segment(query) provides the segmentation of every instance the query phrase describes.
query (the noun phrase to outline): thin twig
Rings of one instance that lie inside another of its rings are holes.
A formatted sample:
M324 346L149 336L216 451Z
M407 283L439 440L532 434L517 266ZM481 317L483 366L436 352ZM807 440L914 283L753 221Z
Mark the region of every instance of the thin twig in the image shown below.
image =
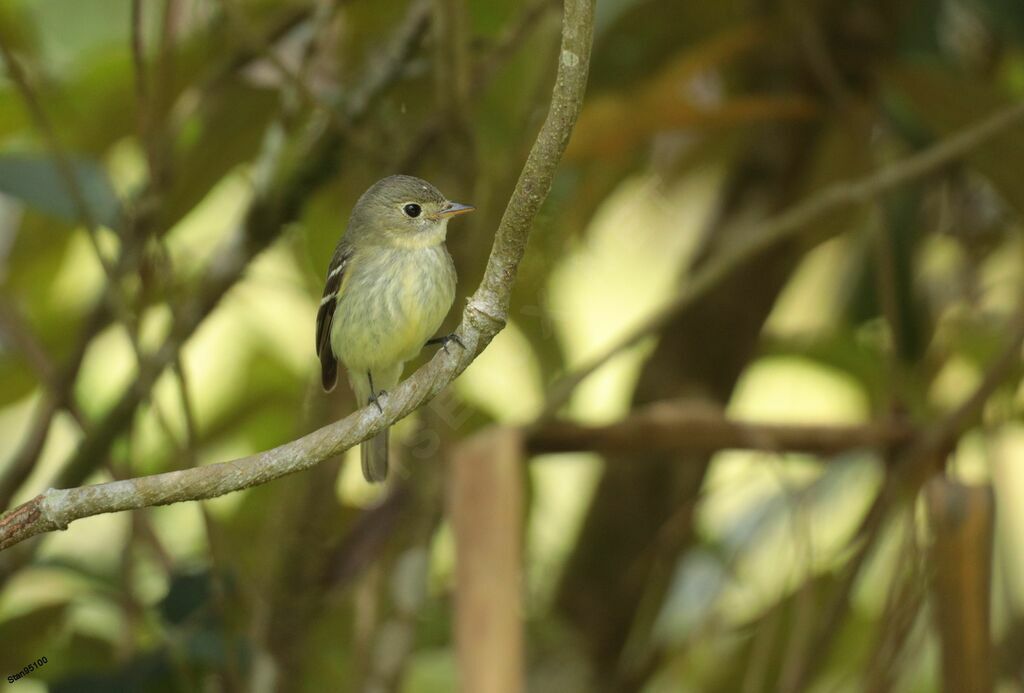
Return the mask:
M459 334L466 348L438 354L391 393L385 401L381 416L373 406L364 408L341 420L267 452L209 466L78 488L49 490L0 517L0 550L40 533L66 528L71 521L98 514L181 501L210 498L266 482L308 468L342 452L407 415L435 396L466 368L505 325L513 284L532 224L552 184L554 175L582 105L590 58L593 18L593 0L566 0L564 9L561 50L550 108L500 222L482 283L465 308ZM288 188L256 208L261 220L260 231L272 232L293 214L303 196ZM172 338L159 353L171 351L141 371L139 379L154 380L157 366L171 361L178 346ZM111 416L124 416L120 402L98 428L113 427ZM89 456L107 448L94 444ZM108 445L113 438L109 430L103 433Z
M163 110L170 105L167 100L168 95L172 92L171 86L174 82L176 65L174 48L179 18L178 0L164 0L164 9L161 19L161 29L158 50L158 74L156 100L155 104L157 108Z
M131 49L134 68L134 74L137 102L142 105L147 99L148 87L145 63L145 54L143 40L143 23L142 0L131 0Z
M174 367L182 415L185 423L185 449L187 466L194 466L197 462L197 449L199 437L197 424L192 404L190 389L183 361L180 351L175 355Z
M151 89L144 43L144 18L142 0L131 0L131 51L133 67L135 91L137 134L147 161L151 188L155 188L158 179L162 180L159 174L158 154L153 132L154 104L151 98ZM158 90L161 94L167 89L162 84Z
M566 403L578 384L618 354L657 333L716 286L757 255L805 232L808 225L841 208L871 201L877 196L928 175L968 154L997 135L1024 121L1024 101L1003 109L920 152L881 169L866 177L833 185L762 224L760 230L752 234L744 242L725 248L717 259L696 272L693 277L672 300L643 323L629 332L601 354L551 387L542 417L550 417ZM814 239L821 240L834 233L829 227L815 230Z

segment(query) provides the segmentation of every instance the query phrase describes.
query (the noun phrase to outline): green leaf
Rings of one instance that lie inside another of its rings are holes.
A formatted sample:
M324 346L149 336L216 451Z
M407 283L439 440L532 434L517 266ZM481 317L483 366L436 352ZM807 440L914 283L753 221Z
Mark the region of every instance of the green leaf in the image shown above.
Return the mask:
M83 223L69 184L60 171L52 157L29 154L7 154L0 157L0 192L20 200L37 211L73 224ZM87 159L78 159L71 162L74 177L90 214L99 225L117 229L120 218L120 203L103 167L95 161Z

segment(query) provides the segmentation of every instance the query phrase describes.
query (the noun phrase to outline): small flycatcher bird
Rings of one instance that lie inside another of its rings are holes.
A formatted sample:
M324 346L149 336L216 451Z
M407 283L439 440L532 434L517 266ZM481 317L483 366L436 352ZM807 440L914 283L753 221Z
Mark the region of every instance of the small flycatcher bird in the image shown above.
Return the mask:
M382 413L379 397L398 384L405 362L415 357L425 345L459 342L455 335L432 338L453 304L456 281L455 267L445 244L448 221L454 216L473 211L474 207L449 201L431 184L414 176L396 175L381 179L362 195L353 209L348 226L331 259L316 324L316 351L321 363L322 387L330 392L336 384L338 361L346 367L349 381L359 403L374 403ZM369 482L384 481L388 468L388 429L361 444L362 473Z

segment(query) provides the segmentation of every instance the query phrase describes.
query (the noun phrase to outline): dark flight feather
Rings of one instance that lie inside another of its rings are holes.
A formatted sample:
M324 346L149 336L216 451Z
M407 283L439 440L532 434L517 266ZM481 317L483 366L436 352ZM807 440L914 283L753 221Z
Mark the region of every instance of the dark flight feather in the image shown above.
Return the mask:
M326 391L332 391L337 380L337 360L330 343L331 328L336 307L338 295L341 288L347 264L353 253L352 248L344 244L339 244L329 266L322 299L318 311L316 325L316 352L321 362L322 387Z

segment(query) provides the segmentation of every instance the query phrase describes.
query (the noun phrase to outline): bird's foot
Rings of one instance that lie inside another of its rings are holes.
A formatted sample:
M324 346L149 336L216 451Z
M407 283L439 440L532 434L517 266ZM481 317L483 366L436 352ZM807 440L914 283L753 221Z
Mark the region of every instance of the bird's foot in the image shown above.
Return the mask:
M446 353L450 353L448 349L448 344L453 342L463 349L465 349L465 345L456 333L453 333L439 337L433 338L427 341L426 345L428 346L436 344L440 344Z
M374 394L371 394L368 400L367 404L372 404L376 406L380 414L383 414L383 410L380 399L386 398L388 394L386 390L382 390Z

